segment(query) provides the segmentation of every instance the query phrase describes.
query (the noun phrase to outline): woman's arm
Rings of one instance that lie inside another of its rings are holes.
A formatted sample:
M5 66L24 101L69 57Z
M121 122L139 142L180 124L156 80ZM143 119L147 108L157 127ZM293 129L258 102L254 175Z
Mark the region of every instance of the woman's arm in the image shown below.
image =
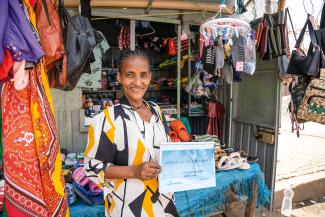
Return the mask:
M159 164L151 162L145 162L138 166L122 166L110 165L106 168L105 175L105 179L132 179L134 178L144 180L149 180L154 178L158 176L161 170Z

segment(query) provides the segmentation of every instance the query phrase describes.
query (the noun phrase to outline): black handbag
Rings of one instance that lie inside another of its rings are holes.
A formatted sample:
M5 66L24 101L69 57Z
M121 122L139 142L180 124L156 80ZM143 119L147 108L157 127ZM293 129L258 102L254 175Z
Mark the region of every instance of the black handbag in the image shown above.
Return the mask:
M296 49L292 51L292 52L289 64L287 71L287 74L297 75L312 76L317 77L319 73L320 65L320 46L319 46L317 38L316 33L310 20L310 15L308 15L307 20L300 34L295 46ZM308 27L310 37L311 41L308 51L307 56L300 48L300 46L307 28Z
M61 19L61 23L63 32L63 36L65 44L66 60L66 64L62 64L61 68L66 69L59 72L61 76L65 70L64 76L66 80L64 82L60 82L59 83L60 79L56 79L55 88L66 90L72 90L76 85L81 76L82 73L89 71L90 59L92 52L93 48L96 44L96 40L94 34L93 29L88 19L80 15L75 15L71 17L68 12L65 8L62 0L59 1L58 11Z

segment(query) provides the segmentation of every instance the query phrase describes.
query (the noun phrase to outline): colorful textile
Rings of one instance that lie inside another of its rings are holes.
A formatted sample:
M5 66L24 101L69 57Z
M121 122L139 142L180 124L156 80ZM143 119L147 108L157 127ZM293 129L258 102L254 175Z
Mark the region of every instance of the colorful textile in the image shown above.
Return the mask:
M264 179L264 174L262 173L258 164L254 163L249 170L237 170L237 169L226 171L216 172L216 187L196 190L180 192L175 193L176 206L180 216L193 216L197 217L206 216L221 209L223 205L231 199L230 194L230 189L233 189L237 196L240 197L246 195L249 201L251 200L253 192L253 183L257 184L257 202L256 207L270 205L271 194L266 185Z
M0 59L1 64L3 59L4 53L4 49L7 48L11 51L14 59L16 61L26 60L32 62L37 62L44 54L44 53L33 31L31 24L29 24L33 22L31 15L29 21L20 5L18 0L0 0ZM29 6L25 5L28 12L30 12L28 7Z
M158 190L158 178L144 181L137 179L118 179L104 180L105 172L108 165L114 165L125 166L138 165L150 161L159 162L159 149L161 142L168 141L166 122L158 106L152 102L147 102L153 114L149 123L142 120L140 116L134 111L125 98L121 98L121 104L112 106L94 117L89 128L88 139L88 144L84 154L85 156L85 169L89 178L100 186L104 186L105 208L106 216L115 217L125 216L130 217L141 217L148 216L152 217L171 216L178 216L173 200L173 194L160 194Z
M21 90L16 90L14 86L14 82L9 81L4 84L2 96L3 140L4 164L5 187L6 209L9 216L69 216L68 212L67 195L64 191L64 181L61 170L61 164L60 155L54 116L44 88L43 81L46 77L45 71L42 63L29 72L30 79L27 87Z

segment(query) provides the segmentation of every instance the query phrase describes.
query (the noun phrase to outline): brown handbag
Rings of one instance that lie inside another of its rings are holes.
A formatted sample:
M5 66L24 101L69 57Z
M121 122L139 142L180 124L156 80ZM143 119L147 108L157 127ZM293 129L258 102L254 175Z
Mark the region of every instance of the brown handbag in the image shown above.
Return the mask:
M55 62L62 59L64 54L64 46L62 34L60 18L57 10L58 4L58 0L38 0L35 7L35 10L37 22L37 27L39 32L40 40L41 45L45 53L45 59L48 72L55 68L54 67Z
M316 78L312 80L309 84L307 88L304 96L298 110L297 114L297 118L298 122L302 123L310 121L325 124L325 68L320 69L320 79Z

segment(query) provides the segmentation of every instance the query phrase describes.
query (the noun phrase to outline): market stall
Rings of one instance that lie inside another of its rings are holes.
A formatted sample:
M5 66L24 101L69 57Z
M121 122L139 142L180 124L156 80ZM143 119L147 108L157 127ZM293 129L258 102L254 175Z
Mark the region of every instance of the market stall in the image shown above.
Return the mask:
M286 56L288 45L285 37L287 13L282 10L274 16L266 15L260 20L250 23L244 15L240 16L245 8L244 4L236 4L236 16L234 12L234 1L228 1L224 4L219 4L170 1L137 2L123 1L118 2L108 1L81 1L81 17L78 12L79 1L59 1L59 21L62 25L63 39L67 52L49 64L51 59L47 54L43 63L46 68L54 106L48 103L45 113L54 107L54 111L51 128L57 127L57 137L60 143L64 178L69 192L70 216L104 216L104 199L102 191L97 185L87 178L83 169L84 158L83 153L87 145L89 125L94 116L103 112L106 108L119 103L123 95L123 91L117 81L117 71L118 57L123 50L141 49L149 56L152 79L145 96L147 100L158 104L164 114L170 130L169 136L172 142L212 142L214 151L215 187L187 191L175 192L176 208L181 216L195 215L202 216L222 210L225 203L229 202L231 192L239 198L246 194L248 203L247 216L252 216L256 206L272 207L272 198L269 190L274 191L274 182L279 116L279 103L280 89L278 75L279 62L275 61ZM264 40L268 32L263 32L261 25L272 19L282 20L277 25L279 31L272 31L275 40L271 40L267 46ZM41 41L48 40L39 26ZM70 28L79 25L83 27L79 29ZM46 84L45 93L49 95ZM256 57L256 51L261 58Z

